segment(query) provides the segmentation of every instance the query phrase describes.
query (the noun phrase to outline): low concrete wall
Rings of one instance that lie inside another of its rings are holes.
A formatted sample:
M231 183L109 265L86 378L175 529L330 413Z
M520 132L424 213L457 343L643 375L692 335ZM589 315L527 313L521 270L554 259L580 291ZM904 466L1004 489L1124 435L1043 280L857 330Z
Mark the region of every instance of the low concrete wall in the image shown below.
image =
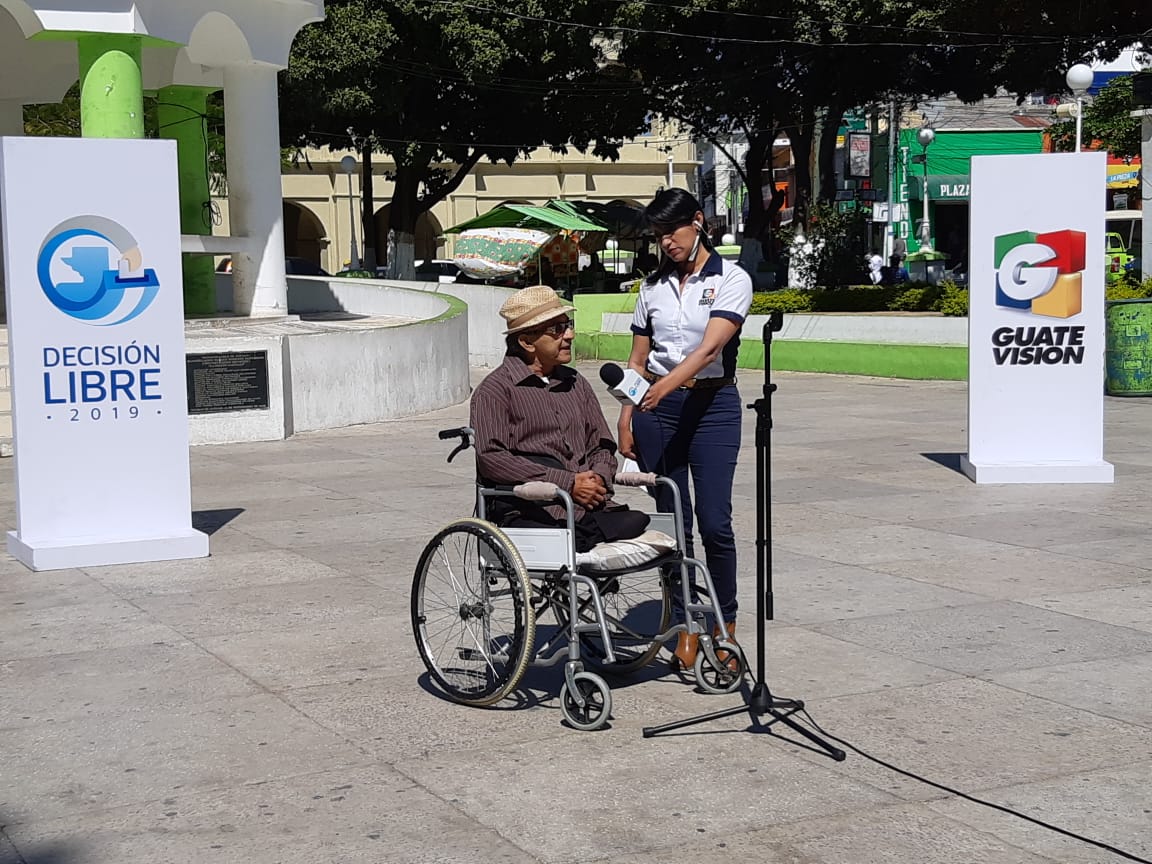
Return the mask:
M391 316L415 319L412 323L386 327L340 328L317 332L283 332L269 335L249 334L224 341L218 338L201 346L196 342L194 323L189 330L189 350L269 350L271 402L269 411L224 413L194 417L193 435L195 442L255 440L399 418L443 408L464 401L470 396L468 306L450 294L424 290L427 285L319 277L289 277L289 309L292 314L338 312L369 316ZM218 309L230 311L232 291L230 274L217 274Z
M380 280L348 279L329 277L288 277L288 297L289 313L302 314L317 312L346 312L359 315L380 316L395 316L426 319L442 314L449 306L444 299L415 287L423 283L386 283Z
M516 293L516 289L478 284L441 283L406 281L390 281L383 284L436 294L447 294L467 303L469 324L468 332L469 360L472 366L494 368L502 363L505 353L504 323L498 311L508 297Z
M267 354L269 408L189 415L189 442L194 445L257 441L280 440L291 434L290 404L285 405L285 358L286 340L280 335L263 336L247 333L225 336L211 335L193 326L186 326L186 354L262 351Z
M784 328L774 337L780 340L905 345L940 345L961 346L968 344L968 319L964 317L866 314L841 315L831 314L790 314L784 315ZM630 333L632 314L606 312L602 316L602 333ZM758 338L769 317L765 315L750 315L743 326L744 338Z
M448 313L435 320L406 326L292 336L287 339L287 364L291 371L292 426L295 432L322 430L411 416L462 402L470 396L466 309L454 304Z
M347 279L320 277L289 277L289 312L296 313L346 311L358 314L427 317L427 310L440 307L419 304L413 297L415 292L425 295L447 295L465 302L468 308L468 334L469 362L472 366L492 368L502 363L505 352L505 343L499 309L515 289L484 285L427 282L422 281ZM224 312L232 310L232 286L230 274L217 274L217 309Z

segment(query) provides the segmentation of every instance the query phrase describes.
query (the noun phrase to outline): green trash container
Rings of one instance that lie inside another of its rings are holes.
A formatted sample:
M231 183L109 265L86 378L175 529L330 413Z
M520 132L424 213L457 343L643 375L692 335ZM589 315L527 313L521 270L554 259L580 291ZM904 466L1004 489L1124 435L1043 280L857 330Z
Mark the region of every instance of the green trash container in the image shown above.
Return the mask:
M1152 298L1107 301L1106 306L1106 393L1115 396L1152 396Z

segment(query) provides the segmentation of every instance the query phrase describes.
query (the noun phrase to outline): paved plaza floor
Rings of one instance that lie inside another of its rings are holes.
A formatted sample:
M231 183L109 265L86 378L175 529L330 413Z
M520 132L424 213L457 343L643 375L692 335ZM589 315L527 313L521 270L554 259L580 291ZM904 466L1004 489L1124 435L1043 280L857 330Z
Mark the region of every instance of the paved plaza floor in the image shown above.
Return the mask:
M659 667L617 685L611 728L586 734L563 727L556 698L561 670L533 671L519 696L491 710L459 707L431 693L413 642L408 612L411 575L421 548L441 524L471 512L471 459L448 464L436 431L467 419L465 405L415 419L267 443L194 448L191 455L196 525L213 533L211 559L33 574L8 558L0 566L0 864L360 862L655 864L677 861L809 864L1024 864L1120 861L1118 857L901 776L854 754L838 764L783 735L746 734L741 717L657 739L641 739L641 727L735 704L732 697L705 696ZM770 684L779 695L801 697L822 727L899 767L1152 859L1152 400L1108 400L1106 456L1117 466L1112 486L976 487L956 471L965 442L965 385L781 373L775 403L774 492L777 620L768 626ZM742 639L751 648L754 572L753 414L748 412L735 502L741 550ZM14 489L10 459L0 466L3 520L12 525ZM761 383L750 376L741 385L747 401Z

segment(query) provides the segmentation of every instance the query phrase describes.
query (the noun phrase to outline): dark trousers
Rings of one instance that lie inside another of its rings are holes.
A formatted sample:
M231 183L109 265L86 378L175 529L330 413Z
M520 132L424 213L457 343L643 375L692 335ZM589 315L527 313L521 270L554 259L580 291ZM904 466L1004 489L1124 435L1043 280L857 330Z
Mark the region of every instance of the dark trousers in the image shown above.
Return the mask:
M713 390L677 390L665 397L653 412L634 411L632 424L638 459L641 469L667 476L675 482L680 492L688 554L694 558L693 519L694 513L705 552L705 561L711 574L725 620L734 622L738 606L736 592L737 569L736 548L732 522L732 490L741 437L742 406L738 390L734 385ZM661 487L657 496L657 507L662 512L673 512L671 493ZM676 592L674 599L678 615L682 617L680 592Z

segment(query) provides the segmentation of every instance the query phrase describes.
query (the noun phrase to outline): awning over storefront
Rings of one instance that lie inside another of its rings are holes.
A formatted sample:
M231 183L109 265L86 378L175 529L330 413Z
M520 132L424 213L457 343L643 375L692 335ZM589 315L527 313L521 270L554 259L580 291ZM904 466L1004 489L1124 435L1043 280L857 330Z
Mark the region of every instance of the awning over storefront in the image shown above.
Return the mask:
M933 201L967 201L970 196L970 174L928 174L928 181L929 198ZM909 191L911 197L916 200L923 200L923 176L912 175Z

